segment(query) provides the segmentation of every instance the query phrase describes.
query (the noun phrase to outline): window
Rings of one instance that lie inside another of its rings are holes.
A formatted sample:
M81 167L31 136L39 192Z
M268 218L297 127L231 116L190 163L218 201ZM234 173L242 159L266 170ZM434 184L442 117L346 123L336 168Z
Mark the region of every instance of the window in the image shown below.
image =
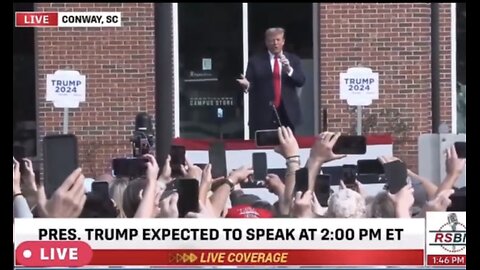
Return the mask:
M200 139L210 138L241 139L248 133L247 117L256 117L244 114L244 93L236 80L245 70L244 63L249 60L244 58L264 48L264 32L269 27L277 26L286 28L286 50L297 54L301 59L306 79L306 83L299 92L304 124L296 128L299 135L314 135L314 112L313 57L313 44L312 3L293 4L231 3L226 4L210 3L178 3L178 58L179 89L176 93L179 103L179 123L175 123L179 130L179 136L183 138Z
M179 37L179 72L180 86L179 90L180 110L180 136L184 138L243 138L244 134L243 105L243 93L236 80L243 71L242 11L242 3L226 4L215 3L211 4L178 3Z
M36 109L36 94L35 71L35 59L34 32L33 28L17 28L13 26L14 45L13 48L13 140L14 152L18 155L32 157L37 155L37 125L36 120L37 116ZM14 15L16 11L34 11L33 3L14 3Z
M456 54L457 72L456 76L457 78L457 104L456 108L457 110L457 133L466 133L466 3L457 3L456 6L456 37L457 47Z

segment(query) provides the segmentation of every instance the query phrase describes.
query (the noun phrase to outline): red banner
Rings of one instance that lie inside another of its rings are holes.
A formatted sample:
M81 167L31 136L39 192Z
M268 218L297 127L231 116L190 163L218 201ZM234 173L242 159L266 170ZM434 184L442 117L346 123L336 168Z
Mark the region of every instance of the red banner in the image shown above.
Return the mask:
M313 265L402 265L417 266L424 265L424 254L423 250L94 250L92 259L89 265Z
M466 255L428 255L427 258L427 265L432 266L461 266L466 265Z
M61 258L51 253L47 257L37 258L36 252L29 252L25 258L25 251L17 251L17 265L36 267L74 266L91 265L104 266L119 265L130 266L134 265L139 266L162 266L239 265L256 265L260 266L267 265L290 265L294 266L303 265L307 266L334 265L340 266L385 265L420 266L424 264L424 250L95 250L87 252L91 257L90 263L84 260L80 264L80 258L86 256L78 256L74 257L68 256ZM89 250L81 249L78 254L84 253ZM58 248L47 250L57 253Z

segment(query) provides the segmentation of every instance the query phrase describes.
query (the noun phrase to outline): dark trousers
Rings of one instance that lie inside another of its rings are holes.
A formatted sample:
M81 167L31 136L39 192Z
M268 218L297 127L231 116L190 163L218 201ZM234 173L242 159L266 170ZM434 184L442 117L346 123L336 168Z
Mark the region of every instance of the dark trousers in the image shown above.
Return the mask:
M260 126L250 126L250 138L251 140L255 139L255 133L257 130L276 129L280 126L273 108L272 109L271 116L271 120L268 122ZM278 115L280 119L281 125L286 127L290 127L290 128L294 134L295 132L295 127L289 119L286 111L282 103L277 110Z

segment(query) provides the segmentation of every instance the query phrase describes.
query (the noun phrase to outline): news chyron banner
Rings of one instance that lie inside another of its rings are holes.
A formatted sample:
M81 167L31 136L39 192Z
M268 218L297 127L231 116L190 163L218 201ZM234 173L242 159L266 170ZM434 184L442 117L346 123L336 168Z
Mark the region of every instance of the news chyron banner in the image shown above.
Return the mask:
M466 266L466 212L428 212L426 220L426 242L427 265L432 266Z
M220 265L255 266L424 266L425 256L425 219L420 219L15 219L15 257L17 266L32 267L128 266L213 266Z
M51 12L23 11L15 13L15 27L33 27L37 28L48 27L122 27L121 12Z

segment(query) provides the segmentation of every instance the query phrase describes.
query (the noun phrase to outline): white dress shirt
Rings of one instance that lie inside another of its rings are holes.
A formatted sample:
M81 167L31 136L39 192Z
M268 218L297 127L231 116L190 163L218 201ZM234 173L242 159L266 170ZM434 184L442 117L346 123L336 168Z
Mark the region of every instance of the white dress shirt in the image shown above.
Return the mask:
M275 55L269 51L268 51L270 59L270 63L272 71L273 72L274 67ZM291 77L293 73L293 69L291 66L290 70L291 69L289 73L286 74ZM279 62L280 70L280 74L282 74L282 63ZM277 61L280 61L280 58L277 58ZM284 53L282 52L279 54L281 55Z

